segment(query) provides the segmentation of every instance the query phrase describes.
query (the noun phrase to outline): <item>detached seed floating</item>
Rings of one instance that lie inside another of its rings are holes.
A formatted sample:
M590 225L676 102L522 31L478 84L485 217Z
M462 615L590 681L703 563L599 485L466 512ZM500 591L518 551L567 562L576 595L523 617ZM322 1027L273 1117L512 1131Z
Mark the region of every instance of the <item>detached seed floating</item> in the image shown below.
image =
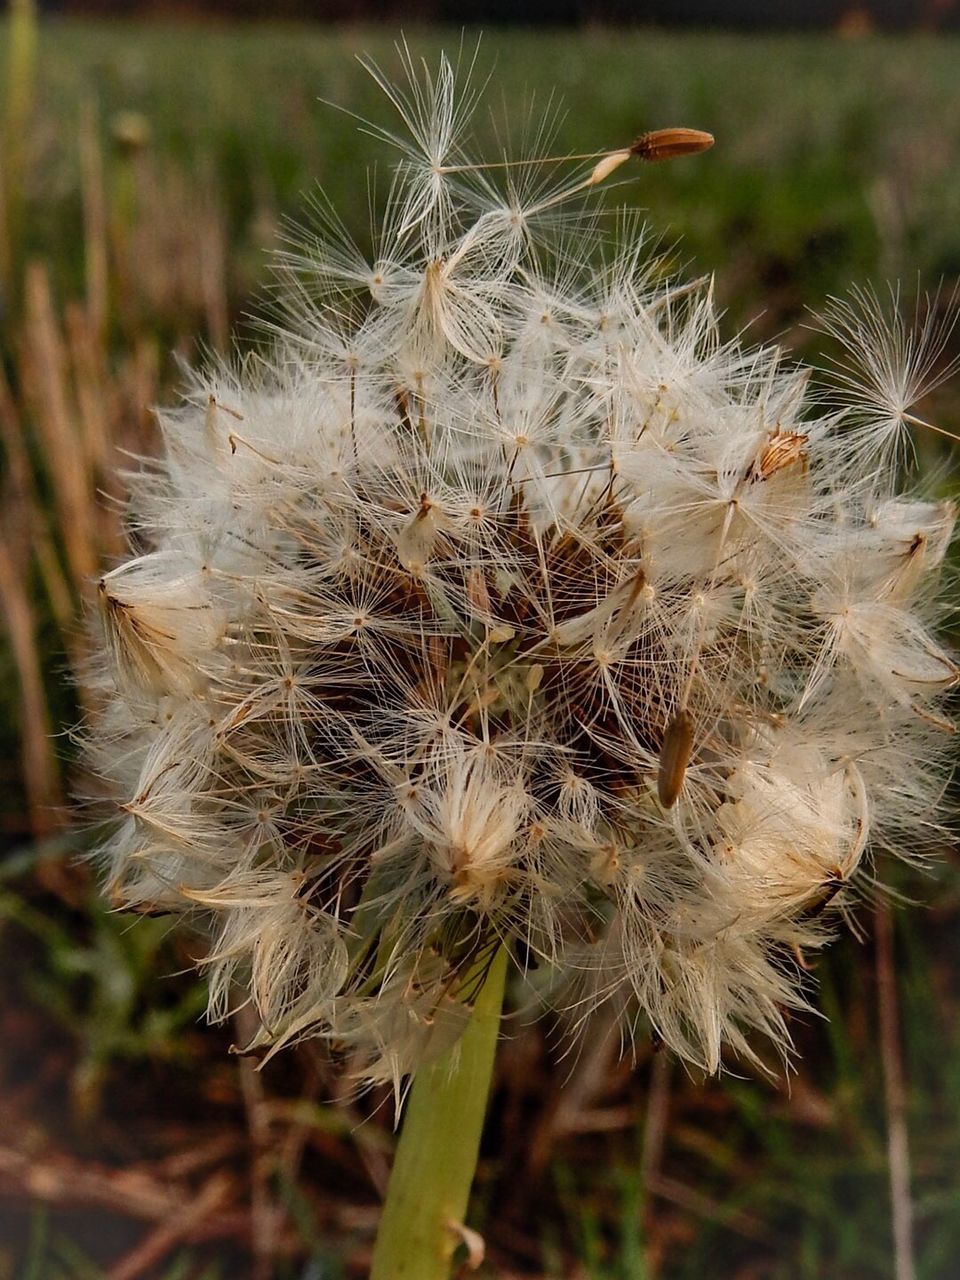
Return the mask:
M592 186L603 181L620 166L633 157L649 162L656 162L704 151L712 147L715 141L713 135L705 131L681 127L675 127L646 132L638 137L629 147L609 152L598 161L585 185Z
M715 141L713 135L705 131L682 127L674 127L650 131L641 135L631 144L630 152L642 160L656 162L681 156L699 153L712 147Z

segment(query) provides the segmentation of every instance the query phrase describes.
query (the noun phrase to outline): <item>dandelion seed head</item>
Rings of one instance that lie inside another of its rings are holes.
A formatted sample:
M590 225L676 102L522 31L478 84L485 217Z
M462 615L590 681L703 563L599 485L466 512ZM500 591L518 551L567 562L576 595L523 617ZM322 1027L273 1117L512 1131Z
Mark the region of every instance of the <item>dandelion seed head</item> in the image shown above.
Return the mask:
M424 70L406 54L406 87L381 82L408 133L373 130L401 150L371 262L321 198L312 234L282 255L283 311L271 357L198 373L181 406L161 413L165 456L132 478L131 516L140 553L101 578L102 659L90 682L100 709L89 731L89 757L117 811L100 851L113 901L139 911L179 911L207 927L211 1017L249 1001L271 1052L304 1036L322 1036L348 1053L359 1080L395 1082L458 1040L486 958L500 945L553 974L555 996L575 1024L611 1000L631 1035L643 1026L708 1071L720 1068L724 1049L755 1057L757 1032L787 1046L784 1010L808 1001L798 950L823 945L831 916L872 884L880 852L921 858L934 842L951 729L945 701L959 671L936 635L938 585L956 514L952 505L912 492L895 465L904 412L929 370L922 343L838 304L829 323L865 374L840 373L844 405L827 405L779 349L722 340L709 281L671 282L629 216L607 240L595 209L576 203L636 155L622 148L566 177L552 166L476 168L461 132L477 102L466 66ZM677 131L671 155L705 146L704 136Z

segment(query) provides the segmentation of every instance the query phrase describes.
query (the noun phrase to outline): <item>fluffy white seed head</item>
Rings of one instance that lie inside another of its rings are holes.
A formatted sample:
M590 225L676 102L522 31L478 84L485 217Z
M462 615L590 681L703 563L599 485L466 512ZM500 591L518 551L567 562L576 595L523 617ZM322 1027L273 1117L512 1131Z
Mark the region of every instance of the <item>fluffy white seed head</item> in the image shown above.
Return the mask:
M893 447L913 374L899 375L892 354L921 366L902 333L836 310L833 332L850 338L869 379L858 411L811 402L808 374L771 349L721 340L709 282L678 286L644 256L635 225L625 219L613 247L575 198L640 152L586 164L585 177L534 179L550 167L478 169L461 153L460 132L472 100L446 61L388 94L408 127L374 258L368 261L325 206L314 239L286 262L288 321L269 362L202 375L180 409L164 413L165 460L135 481L131 507L142 553L100 581L105 643L90 756L120 810L102 851L115 901L142 911L184 911L210 925L211 1014L249 998L261 1019L261 1045L320 1034L348 1050L361 1079L396 1079L457 1040L483 959L500 945L551 970L578 1016L607 999L699 1065L716 1070L724 1043L747 1055L756 1029L785 1043L784 1008L804 1003L802 949L822 944L827 916L859 893L877 849L919 856L931 844L951 727L943 703L958 670L933 633L938 577L955 521L952 505L899 491Z

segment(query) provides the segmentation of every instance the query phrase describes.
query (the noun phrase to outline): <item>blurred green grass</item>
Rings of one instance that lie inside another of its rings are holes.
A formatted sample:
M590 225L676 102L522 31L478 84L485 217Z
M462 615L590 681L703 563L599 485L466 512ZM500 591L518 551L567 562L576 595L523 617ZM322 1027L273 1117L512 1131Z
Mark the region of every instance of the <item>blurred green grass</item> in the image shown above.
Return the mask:
M764 312L766 333L855 280L905 273L929 281L960 275L960 101L956 92L957 41L919 36L844 42L832 37L744 37L596 31L558 34L547 31L482 36L477 65L481 80L491 68L490 112L559 118L558 147L580 152L621 145L643 130L680 123L710 129L717 137L716 152L699 160L644 169L624 197L647 208L657 231L682 239L682 253L700 269L713 271L737 322ZM77 105L94 100L107 127L123 112L139 112L157 152L196 176L212 176L228 221L233 287L244 297L262 273L257 222L266 213L297 213L301 194L321 182L351 228L367 226L367 163L389 161L389 151L356 133L355 121L328 102L383 123L390 111L356 54L371 55L392 78L400 69L392 35L366 30L139 27L50 23L43 28L38 94L42 109L36 137L28 250L50 255L63 290L80 285ZM426 58L461 44L469 62L478 36L428 31L407 33L412 47ZM483 110L474 121L478 133L490 132Z
M107 273L103 368L119 383L132 352L149 353L151 394L173 395L175 353L194 357L198 340L222 345L226 325L257 311L278 226L303 217L303 197L318 180L351 228L368 226L368 163L386 173L391 153L324 100L383 123L389 110L355 56L370 53L392 78L400 67L391 36L374 30L133 26L48 21L42 28L33 120L24 144L22 218L3 302L2 363L25 431L36 419L18 358L30 330L23 285L28 261L44 262L58 307L91 293L89 138L102 173ZM938 39L759 38L590 31L489 34L481 44L478 73L494 68L488 99L495 118L529 112L534 125L557 111L557 149L578 152L623 144L645 129L682 123L714 132L717 148L696 160L643 169L619 195L642 206L689 271L712 271L733 328L810 347L804 310L864 279L951 284L960 276L960 42ZM693 1277L876 1280L894 1275L872 947L847 938L817 967L826 1022L809 1019L795 1027L802 1058L791 1087L734 1077L704 1084L670 1068L664 1148L651 1194L639 1174L658 1066L645 1050L634 1072L607 1071L583 1085L584 1060L558 1062L549 1029L519 1026L505 1047L476 1199L494 1262L485 1274L632 1280ZM9 979L0 1002L0 1114L11 1143L47 1167L68 1159L153 1170L185 1149L225 1141L239 1202L259 1184L247 1168L250 1080L226 1053L231 1034L196 1025L202 992L187 970L196 944L168 935L165 922L117 917L100 904L87 875L69 862L70 840L8 861L0 886L0 957ZM267 1193L287 1214L282 1250L250 1263L247 1218L228 1236L175 1247L147 1273L164 1279L360 1276L376 1205L366 1143L389 1146L389 1116L381 1098L350 1114L334 1109L332 1081L309 1053L292 1053L260 1077L270 1112ZM960 1254L960 1052L957 933L960 873L948 849L932 878L903 875L899 886L925 904L895 916L920 1280L951 1280ZM138 1238L121 1212L97 1201L82 1223L69 1207L29 1191L0 1164L0 1278L100 1277ZM0 787L5 832L21 839L29 827L16 762L20 731L16 663L0 642ZM40 604L36 625L55 728L75 716L62 631ZM440 48L474 51L474 34L414 30L410 46L430 60ZM41 436L28 440L42 501L53 503ZM310 1086L321 1104L295 1124L278 1119ZM587 1097L566 1127L557 1120L559 1099L580 1083ZM495 124L481 113L474 129L494 142ZM542 1169L529 1167L536 1141L546 1152ZM29 568L29 592L43 597L36 569ZM947 424L956 429L955 394L946 403ZM287 1159L296 1132L302 1156Z

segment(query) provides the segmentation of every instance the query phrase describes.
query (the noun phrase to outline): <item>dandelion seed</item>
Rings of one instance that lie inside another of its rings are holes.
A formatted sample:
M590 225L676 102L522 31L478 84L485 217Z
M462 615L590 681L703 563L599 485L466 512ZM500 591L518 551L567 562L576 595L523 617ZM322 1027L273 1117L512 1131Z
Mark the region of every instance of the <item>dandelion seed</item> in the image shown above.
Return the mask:
M944 357L959 316L956 297L941 300L939 293L926 297L921 305L921 317L917 327L911 328L901 313L899 290L891 287L889 301L886 305L873 288L854 288L849 300L834 299L819 321L820 329L840 342L845 353L837 358L836 391L841 403L847 406L849 426L876 463L895 460L905 452L907 424L955 439L953 434L910 413L911 408L957 372L960 357Z
M758 478L764 480L768 479L782 469L804 460L804 446L809 442L808 434L779 432L774 433L764 447L758 460L757 473Z
M689 711L681 710L672 717L665 730L661 747L657 780L657 787L659 802L667 809L672 808L678 799L693 748L694 738L694 723Z
M655 162L686 155L697 154L712 147L715 141L712 135L704 131L687 128L665 128L643 134L632 143L629 149L630 154L645 160Z

